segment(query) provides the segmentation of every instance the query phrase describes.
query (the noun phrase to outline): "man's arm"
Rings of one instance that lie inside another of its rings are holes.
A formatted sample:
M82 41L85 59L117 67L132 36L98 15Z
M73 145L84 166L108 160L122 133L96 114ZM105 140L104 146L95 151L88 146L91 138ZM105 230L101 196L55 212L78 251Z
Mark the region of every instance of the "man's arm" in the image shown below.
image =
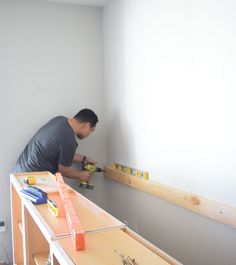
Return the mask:
M91 164L95 164L98 162L85 156L78 153L77 153L74 155L73 162L81 163L82 161L86 164L87 163Z
M63 176L73 179L87 180L85 181L89 180L92 175L92 173L88 171L79 171L73 168L74 167L69 167L61 165L60 164L58 168L58 172L60 172Z
M81 163L84 157L85 156L78 153L77 153L74 155L73 162L76 162Z

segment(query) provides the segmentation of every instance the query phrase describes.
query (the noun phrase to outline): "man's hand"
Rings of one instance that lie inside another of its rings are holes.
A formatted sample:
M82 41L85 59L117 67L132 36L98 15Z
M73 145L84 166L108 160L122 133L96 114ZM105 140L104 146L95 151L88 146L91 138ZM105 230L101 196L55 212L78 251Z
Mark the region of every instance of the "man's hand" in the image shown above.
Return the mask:
M59 172L64 176L69 178L76 179L85 180L85 181L89 180L93 173L89 171L79 171L71 167L63 166L64 165L59 165L58 169L58 173Z
M89 181L93 173L88 171L81 171L79 172L80 174L80 178L79 176L80 180Z
M84 156L80 154L79 155L78 153L74 155L73 162L81 163L82 161Z
M92 164L94 165L98 162L94 160L89 158L86 158L85 163L86 164Z
M82 162L86 164L89 164L87 163L92 164L94 165L98 162L90 158L80 154L75 154L74 158L73 159L74 162L82 163Z

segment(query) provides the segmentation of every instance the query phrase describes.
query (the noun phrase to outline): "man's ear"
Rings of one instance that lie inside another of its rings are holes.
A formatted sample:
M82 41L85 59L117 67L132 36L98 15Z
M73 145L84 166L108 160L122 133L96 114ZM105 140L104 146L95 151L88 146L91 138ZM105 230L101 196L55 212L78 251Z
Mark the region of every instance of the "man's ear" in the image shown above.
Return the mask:
M91 126L92 125L88 122L84 122L83 127L86 128L90 128Z

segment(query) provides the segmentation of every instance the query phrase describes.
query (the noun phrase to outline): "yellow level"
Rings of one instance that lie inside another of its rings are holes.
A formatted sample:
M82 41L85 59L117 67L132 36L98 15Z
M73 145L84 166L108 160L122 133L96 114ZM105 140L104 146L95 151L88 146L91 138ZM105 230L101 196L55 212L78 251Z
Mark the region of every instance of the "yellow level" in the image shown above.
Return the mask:
M148 180L149 178L149 173L147 171L143 171L138 169L132 168L128 166L126 166L116 163L115 162L112 166L113 169L118 169L116 170L122 171L128 174Z
M55 203L55 202L48 198L47 201L47 205L49 210L52 214L53 215L56 217L60 216L59 215L59 210L56 204Z

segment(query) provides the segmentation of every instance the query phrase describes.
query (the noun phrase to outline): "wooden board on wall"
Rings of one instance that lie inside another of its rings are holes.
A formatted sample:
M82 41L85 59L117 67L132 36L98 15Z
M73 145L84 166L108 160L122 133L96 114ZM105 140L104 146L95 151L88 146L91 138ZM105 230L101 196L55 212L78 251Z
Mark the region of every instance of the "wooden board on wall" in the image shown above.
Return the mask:
M220 203L202 196L183 191L163 184L147 180L144 180L121 171L110 167L106 167L104 175L105 176L114 180L122 183L136 189L150 194L157 197L165 200L179 206L200 214L222 223L236 228L236 207L231 206Z

